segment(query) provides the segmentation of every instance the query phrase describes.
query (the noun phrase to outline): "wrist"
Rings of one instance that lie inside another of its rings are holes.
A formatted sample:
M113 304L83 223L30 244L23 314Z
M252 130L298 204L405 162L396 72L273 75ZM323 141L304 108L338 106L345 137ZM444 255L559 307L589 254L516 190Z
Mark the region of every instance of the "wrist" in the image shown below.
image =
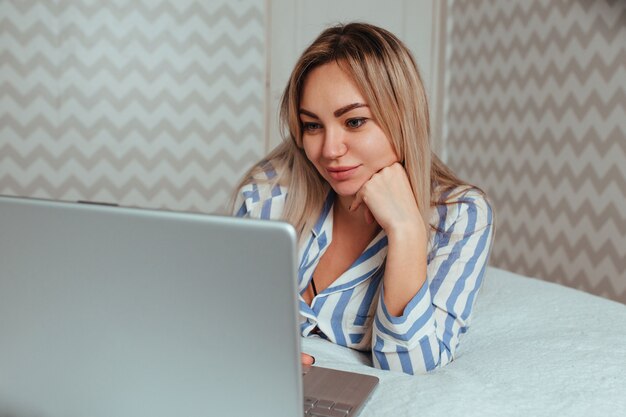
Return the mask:
M403 245L410 244L414 245L418 244L425 247L427 242L427 237L426 228L420 217L416 222L412 222L409 224L396 224L385 231L390 245L399 244Z

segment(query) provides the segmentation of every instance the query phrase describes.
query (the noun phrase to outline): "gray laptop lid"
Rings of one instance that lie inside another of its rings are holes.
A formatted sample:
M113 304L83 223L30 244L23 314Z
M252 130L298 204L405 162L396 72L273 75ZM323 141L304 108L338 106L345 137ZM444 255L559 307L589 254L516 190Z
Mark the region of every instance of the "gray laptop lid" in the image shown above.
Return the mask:
M228 415L293 416L302 414L295 278L295 233L286 223L257 221L211 216L62 203L0 197L0 415L56 417L224 416Z

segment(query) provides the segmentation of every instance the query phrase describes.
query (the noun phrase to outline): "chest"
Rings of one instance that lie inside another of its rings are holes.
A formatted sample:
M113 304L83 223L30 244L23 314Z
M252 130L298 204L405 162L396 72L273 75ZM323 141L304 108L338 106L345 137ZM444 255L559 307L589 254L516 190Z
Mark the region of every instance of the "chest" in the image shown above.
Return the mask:
M353 233L351 234L340 229L333 232L333 238L324 251L314 268L311 281L307 289L303 294L303 298L307 304L310 304L315 295L313 288L319 293L323 291L350 269L353 264L357 261L369 244L372 238L371 234L361 236Z
M361 244L343 239L334 239L331 243L321 258L314 272L313 276L318 292L326 288L336 280L340 276L356 261L363 251L367 243Z

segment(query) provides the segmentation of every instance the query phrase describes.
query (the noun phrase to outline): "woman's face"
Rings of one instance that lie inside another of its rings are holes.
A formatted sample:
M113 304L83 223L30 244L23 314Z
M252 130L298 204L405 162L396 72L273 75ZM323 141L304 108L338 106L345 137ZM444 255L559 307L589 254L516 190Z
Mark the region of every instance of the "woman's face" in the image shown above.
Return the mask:
M313 69L305 79L299 111L299 115L302 126L302 141L305 154L337 194L342 197L352 196L378 171L397 162L398 158L392 147L391 143L372 116L368 104L353 81L336 62L332 62Z

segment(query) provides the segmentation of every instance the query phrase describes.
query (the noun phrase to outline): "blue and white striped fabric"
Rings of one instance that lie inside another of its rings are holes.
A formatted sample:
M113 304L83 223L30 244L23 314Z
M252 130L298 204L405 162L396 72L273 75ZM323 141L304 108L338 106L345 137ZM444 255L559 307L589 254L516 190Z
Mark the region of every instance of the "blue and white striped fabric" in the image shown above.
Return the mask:
M430 222L439 230L432 235L428 251L427 283L409 303L400 318L389 314L384 304L382 280L387 249L387 238L384 230L380 232L350 268L314 298L310 307L302 298L317 265L332 239L334 193L330 192L321 211L319 218L308 239L304 239L299 250L300 332L303 337L320 335L335 343L362 351L371 352L374 366L383 369L400 371L410 374L423 373L444 365L453 360L459 344L459 336L468 330L473 306L482 283L493 236L493 220L491 208L481 193L473 189L468 189L455 199L455 203L438 205ZM237 216L276 220L281 219L287 190L279 185L272 188L261 181L246 185L240 191L235 213ZM274 174L271 170L265 173L270 179ZM317 326L320 332L313 331Z

